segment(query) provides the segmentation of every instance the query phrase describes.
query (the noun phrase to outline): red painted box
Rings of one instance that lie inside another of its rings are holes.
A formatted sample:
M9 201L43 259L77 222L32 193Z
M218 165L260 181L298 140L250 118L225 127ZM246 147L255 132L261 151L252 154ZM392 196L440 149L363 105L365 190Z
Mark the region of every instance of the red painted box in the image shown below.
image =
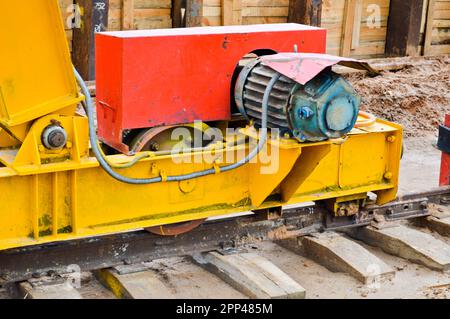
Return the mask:
M129 148L123 144L122 137L124 130L188 123L198 120L207 121L230 119L231 84L234 71L239 60L248 53L260 50L271 50L275 52L292 52L296 44L299 52L318 53L326 53L326 30L297 24L267 24L263 25L170 29L109 32L96 34L96 76L99 135L103 142L127 154Z

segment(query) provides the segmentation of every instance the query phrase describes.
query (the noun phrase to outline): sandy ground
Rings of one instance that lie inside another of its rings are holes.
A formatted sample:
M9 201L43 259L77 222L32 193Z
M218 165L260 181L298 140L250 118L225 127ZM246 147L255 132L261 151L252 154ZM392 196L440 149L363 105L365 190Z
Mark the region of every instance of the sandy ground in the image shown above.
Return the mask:
M347 76L349 80L362 97L362 109L370 112L381 118L402 124L405 131L405 136L423 137L428 134L435 134L437 125L443 121L444 114L450 113L450 57L446 57L406 58L394 59L395 63L401 64L401 68L389 71L382 71L380 76L369 77L362 73L354 73ZM386 63L392 63L392 60L386 60Z

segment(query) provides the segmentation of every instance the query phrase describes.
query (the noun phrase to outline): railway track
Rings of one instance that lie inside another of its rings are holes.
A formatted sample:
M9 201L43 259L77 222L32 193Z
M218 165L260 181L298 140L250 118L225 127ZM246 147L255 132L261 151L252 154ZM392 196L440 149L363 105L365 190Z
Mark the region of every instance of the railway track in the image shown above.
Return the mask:
M375 246L388 253L438 271L450 271L450 248L445 238L450 235L450 215L447 206L450 201L450 186L425 192L407 194L399 197L397 201L383 206L368 206L358 217L330 219L325 208L318 205L299 207L289 207L281 211L263 211L248 215L210 221L191 232L177 237L161 237L141 231L46 245L9 250L0 253L0 272L1 284L0 297L53 298L109 298L140 298L207 297L212 295L205 292L192 295L188 290L168 284L169 277L173 275L175 268L169 264L182 264L188 274L190 268L197 270L197 276L181 280L187 286L202 286L204 280L226 287L221 293L226 297L274 298L279 297L302 298L309 294L302 286L302 280L296 280L284 272L264 255L264 250L267 245L297 254L307 262L324 266L330 270L347 273L367 287L393 278L398 272L373 253L365 243ZM420 229L403 225L406 219L414 220L414 225L425 227L441 234L439 239Z

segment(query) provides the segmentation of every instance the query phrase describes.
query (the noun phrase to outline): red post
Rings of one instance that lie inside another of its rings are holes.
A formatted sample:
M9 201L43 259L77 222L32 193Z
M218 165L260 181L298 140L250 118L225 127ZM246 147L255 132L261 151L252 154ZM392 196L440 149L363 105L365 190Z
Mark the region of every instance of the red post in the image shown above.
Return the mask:
M440 178L439 182L440 186L445 186L450 185L450 154L443 151L442 153L441 164L440 174ZM447 114L445 118L445 125L446 127L450 127L450 114Z

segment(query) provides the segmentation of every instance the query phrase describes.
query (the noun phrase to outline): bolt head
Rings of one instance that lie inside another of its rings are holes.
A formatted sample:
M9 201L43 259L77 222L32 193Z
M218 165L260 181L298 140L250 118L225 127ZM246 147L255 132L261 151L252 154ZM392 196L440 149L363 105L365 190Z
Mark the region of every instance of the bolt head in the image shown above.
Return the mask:
M387 137L387 141L391 143L395 142L396 141L396 137L393 135L391 135Z
M307 107L301 107L298 111L298 117L302 119L307 119L311 118L314 114L313 110L310 108L306 106Z
M66 145L67 141L67 134L65 130L61 126L55 125L49 125L43 132L41 137L42 143L47 149L54 150L61 149Z
M49 145L50 145L53 147L58 147L58 148L64 145L65 143L65 134L64 134L60 131L55 131L51 133L50 133L47 140L48 140Z
M424 201L423 200L420 204L420 208L423 209L429 208L428 207L428 202Z

